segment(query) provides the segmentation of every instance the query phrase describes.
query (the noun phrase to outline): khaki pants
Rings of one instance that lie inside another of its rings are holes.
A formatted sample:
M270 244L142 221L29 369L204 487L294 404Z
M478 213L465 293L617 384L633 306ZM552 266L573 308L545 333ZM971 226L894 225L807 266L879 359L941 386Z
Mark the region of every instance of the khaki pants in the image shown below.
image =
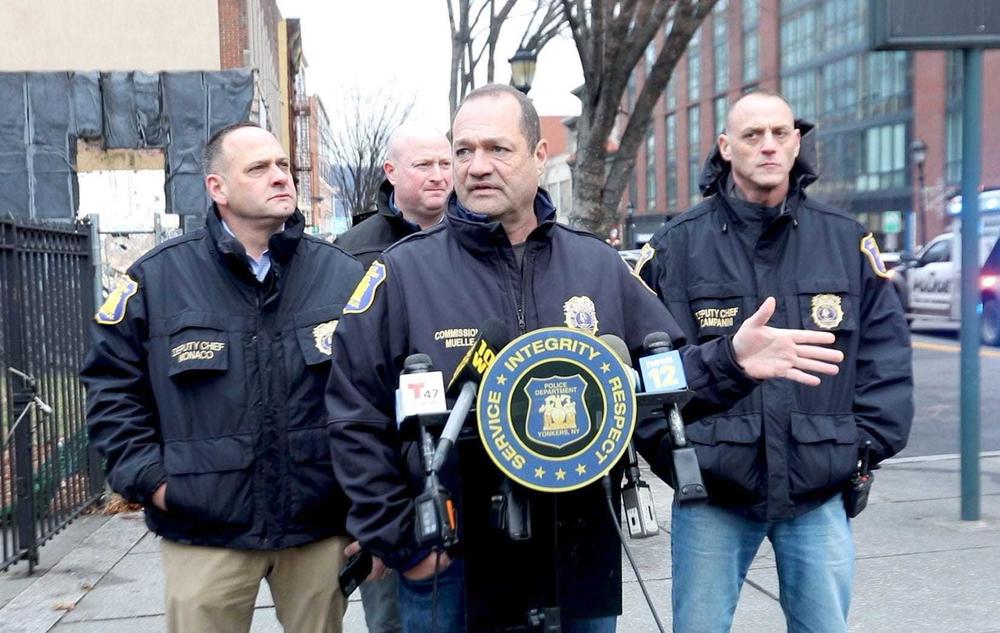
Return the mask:
M347 537L334 537L303 546L279 550L253 551L186 545L163 539L161 545L166 585L166 614L169 633L248 633L261 579L267 579L274 602L277 617L286 633L341 633L346 601L338 588L337 575L344 561L343 549L348 543Z

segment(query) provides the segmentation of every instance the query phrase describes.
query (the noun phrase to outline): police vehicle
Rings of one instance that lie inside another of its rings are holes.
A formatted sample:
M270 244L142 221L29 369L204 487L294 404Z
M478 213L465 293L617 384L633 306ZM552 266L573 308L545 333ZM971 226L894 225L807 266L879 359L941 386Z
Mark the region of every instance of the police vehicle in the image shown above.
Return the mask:
M957 323L960 319L960 275L961 243L958 233L949 232L936 237L921 249L913 259L906 261L894 270L893 282L899 292L909 323L918 318ZM980 261L984 264L978 278L982 304L981 333L983 344L1000 345L1000 241L1000 227L984 228L980 243Z

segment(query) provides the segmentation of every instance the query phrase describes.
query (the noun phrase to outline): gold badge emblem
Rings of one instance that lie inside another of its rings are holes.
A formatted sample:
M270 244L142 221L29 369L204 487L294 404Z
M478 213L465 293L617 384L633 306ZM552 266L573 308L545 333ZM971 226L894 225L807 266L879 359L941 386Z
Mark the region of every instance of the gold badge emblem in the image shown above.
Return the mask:
M332 339L339 320L332 320L327 322L319 324L313 328L312 332L317 350L326 355L332 354Z
M577 296L569 299L564 305L565 324L569 327L585 331L595 335L598 330L598 320L596 314L596 308L594 302L589 297L583 296Z
M844 315L841 303L841 298L833 294L820 294L814 296L811 301L811 317L816 326L822 329L830 330L838 326L842 322Z

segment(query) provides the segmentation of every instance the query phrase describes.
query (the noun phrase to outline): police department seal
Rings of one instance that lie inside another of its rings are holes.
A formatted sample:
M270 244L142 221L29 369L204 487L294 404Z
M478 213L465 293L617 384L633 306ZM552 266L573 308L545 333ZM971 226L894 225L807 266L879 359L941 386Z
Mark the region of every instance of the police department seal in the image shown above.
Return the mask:
M635 427L635 393L627 369L608 346L599 339L581 330L557 327L534 331L517 338L501 350L483 378L477 404L479 436L492 461L510 478L527 487L544 492L563 492L584 487L605 475L626 451Z

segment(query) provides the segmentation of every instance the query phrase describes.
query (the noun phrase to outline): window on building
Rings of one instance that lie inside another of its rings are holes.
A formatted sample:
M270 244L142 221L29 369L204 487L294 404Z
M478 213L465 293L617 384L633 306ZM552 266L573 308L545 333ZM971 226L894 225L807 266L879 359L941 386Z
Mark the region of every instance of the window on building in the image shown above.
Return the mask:
M713 9L713 48L714 70L714 89L716 93L725 91L728 86L729 59L728 50L729 45L727 0L718 0Z
M815 193L836 196L854 190L858 177L859 169L860 145L863 132L854 131L821 136L817 141L817 147L819 159L819 170L822 176L809 190Z
M676 84L673 77L670 78L665 89L665 101L667 110L672 110L677 107Z
M656 207L656 163L655 140L655 133L654 126L650 125L647 131L645 148L646 158L646 207L648 211L655 211Z
M861 170L857 178L857 191L867 191L906 186L905 170L907 162L905 136L905 123L897 124L878 126L865 130L861 152Z
M644 53L645 61L645 76L649 77L652 68L656 59L656 51L655 40L652 40L647 46Z
M909 72L910 55L905 51L892 51L888 52L871 52L866 55L866 94L863 102L863 116L868 117L886 113L898 112L908 109L910 105Z
M636 98L636 88L637 90L635 72L633 71L630 75L627 83L626 96L626 105L630 114L633 111Z
M961 51L953 50L947 52L947 63L946 76L947 86L946 109L946 153L945 178L948 183L957 184L961 181L962 123L962 91L964 74Z
M756 82L759 78L759 36L756 30L744 33L743 46L743 79L744 83Z
M956 184L961 181L962 156L962 110L948 111L946 118L946 154L945 177L947 182Z
M699 28L695 33L691 40L687 49L688 63L688 100L691 102L697 101L700 97L700 72L701 62L700 57L701 29Z
M826 65L822 69L822 113L819 119L824 123L840 122L856 119L858 110L858 56L851 56Z
M783 77L781 83L781 91L791 106L793 112L796 117L813 121L816 120L816 102L817 98L816 81L816 72L811 70Z
M665 156L666 176L665 180L667 204L667 208L668 212L675 209L677 205L677 149L676 118L676 114L668 114L665 119L665 130L666 134L665 151Z
M701 195L698 185L700 166L700 114L699 105L689 107L688 114L688 169L689 199L691 204L695 204L701 199Z
M746 84L757 81L759 77L759 15L760 11L759 0L745 0L742 6L742 11L743 81Z
M783 70L793 68L810 60L816 55L818 38L817 27L817 5L809 4L793 12L783 16L780 35L781 47L781 65Z
M819 4L822 8L822 47L824 51L832 51L863 42L866 33L864 25L866 1L862 0L825 0Z
M725 95L717 98L713 100L714 120L714 129L717 134L721 134L724 130L726 121L725 120L728 107L728 99Z

